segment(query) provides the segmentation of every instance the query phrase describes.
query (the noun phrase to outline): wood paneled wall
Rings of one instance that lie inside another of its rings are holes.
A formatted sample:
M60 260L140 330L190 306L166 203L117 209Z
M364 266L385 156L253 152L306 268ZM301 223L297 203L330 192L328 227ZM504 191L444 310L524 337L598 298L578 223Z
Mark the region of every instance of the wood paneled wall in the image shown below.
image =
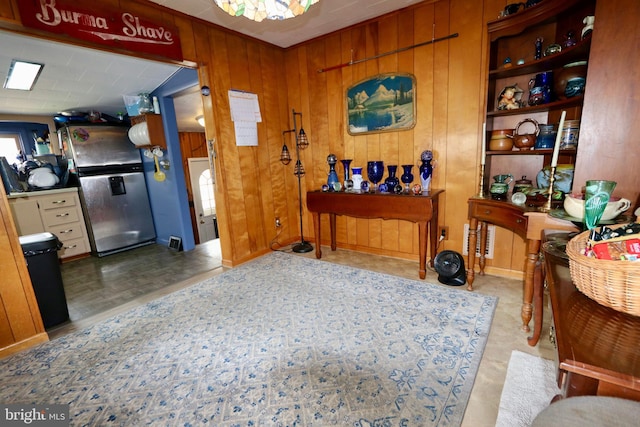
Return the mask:
M37 344L48 340L40 314L22 250L19 241L6 196L4 186L0 180L0 192L3 196L0 202L0 248L2 248L2 255L0 259L0 358Z
M420 152L432 149L436 162L432 186L446 190L440 208L441 224L449 227L449 236L438 249L462 250L463 227L467 220L467 198L477 191L485 70L484 46L485 22L494 18L504 4L503 0L472 2L457 0L426 1L408 8L285 50L243 36L146 1L106 0L114 7L122 6L137 13L175 25L179 28L185 65L198 65L201 83L212 88L210 97L203 98L208 139L215 140L216 203L224 264L234 265L268 252L275 236L274 217L280 217L283 225L277 240L283 244L299 239L298 189L292 163L285 167L279 162L284 130L293 128L292 109L303 114L301 124L312 142L300 155L307 173L302 181L303 201L306 191L319 189L327 175L326 157L330 153L355 160L352 164L364 166L368 160L382 160L387 164L415 164L414 173L416 177ZM415 74L417 82L417 126L408 131L352 136L346 132L345 94L348 87L366 78L391 71ZM417 258L417 230L414 224L392 221L339 218L338 243L340 247L412 259ZM247 90L258 95L263 121L258 126L259 145L255 147L236 147L227 94L229 89ZM506 270L522 270L523 241L503 229L491 266ZM458 32L458 37L330 71L319 73L319 69L375 56L452 34ZM28 33L32 31L20 27L15 5L16 0L0 6L0 26ZM312 220L304 208L303 224L305 238L313 238ZM293 136L287 133L287 146L295 147ZM69 42L64 36L54 38Z
M480 127L483 84L482 47L485 21L482 2L443 1L427 2L289 49L285 56L289 78L288 105L304 113L304 124L311 146L301 154L307 174L304 180L304 190L318 190L328 177L327 154L334 153L340 159L353 159L352 166L365 166L368 160L382 160L387 165L414 164L415 182L419 182L418 167L421 152L428 149L433 151L436 164L432 187L446 189L440 213L441 225L449 226L450 234L441 247L462 251L463 224L467 221L467 198L477 192ZM345 95L350 86L375 75L394 72L410 73L416 77L417 121L413 130L353 136L346 131L347 117ZM415 259L418 253L416 225L400 221L370 220L338 217L337 241L339 246L369 252ZM318 70L377 56L446 36L458 32L458 37L324 72ZM311 216L305 215L305 236L313 233ZM323 243L329 243L329 227L323 223ZM290 185L295 180L287 176L287 188L296 189ZM339 177L343 176L343 167L338 163ZM289 197L296 200L293 192Z

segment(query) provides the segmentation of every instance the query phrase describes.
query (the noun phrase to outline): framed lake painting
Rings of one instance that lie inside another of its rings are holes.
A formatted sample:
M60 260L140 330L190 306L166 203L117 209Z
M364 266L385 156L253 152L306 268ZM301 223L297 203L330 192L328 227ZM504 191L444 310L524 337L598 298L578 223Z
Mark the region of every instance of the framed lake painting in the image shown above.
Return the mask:
M409 130L415 126L416 109L415 98L415 77L410 74L395 73L393 74L382 74L362 81L349 88L346 93L348 133L352 135L358 135L391 131Z

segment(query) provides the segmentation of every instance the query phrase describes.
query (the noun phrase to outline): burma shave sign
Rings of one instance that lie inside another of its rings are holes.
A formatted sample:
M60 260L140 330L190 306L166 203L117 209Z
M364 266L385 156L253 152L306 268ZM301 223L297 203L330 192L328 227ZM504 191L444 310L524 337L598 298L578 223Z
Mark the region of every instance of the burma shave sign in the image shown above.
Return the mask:
M76 0L18 0L18 4L22 22L24 26L59 34L63 34L79 39L108 46L116 47L133 51L153 54L180 61L183 59L177 28L169 28L165 25L152 22L124 9L109 10L96 8L95 3ZM83 9L82 4L88 6Z

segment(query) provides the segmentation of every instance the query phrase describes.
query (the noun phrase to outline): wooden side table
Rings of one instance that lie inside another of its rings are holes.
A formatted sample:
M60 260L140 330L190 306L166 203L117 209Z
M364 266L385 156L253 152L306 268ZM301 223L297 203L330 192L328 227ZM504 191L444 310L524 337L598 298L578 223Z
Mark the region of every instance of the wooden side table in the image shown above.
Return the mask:
M640 317L628 315L601 305L578 291L571 279L568 258L565 253L568 235L563 239L547 235L541 249L545 262L546 279L549 291L558 361L558 384L561 389L563 398L584 395L597 395L617 397L640 401Z
M307 208L313 215L315 233L316 257L321 259L321 225L320 216L323 212L329 214L331 233L331 249L336 251L336 215L342 215L363 218L397 219L417 223L419 231L419 277L423 280L426 276L426 262L427 246L430 242L431 266L437 249L438 199L445 190L432 190L431 192L421 195L415 195L379 193L358 193L313 191L307 193ZM430 240L427 239L429 233Z
M530 332L529 323L533 315L534 277L535 268L540 248L541 231L546 228L554 228L566 230L578 230L575 226L569 222L556 219L551 217L546 213L538 211L534 208L516 205L510 202L493 200L489 198L473 197L468 200L469 210L469 248L467 277L468 289L473 290L475 259L475 250L477 243L477 228L479 222L481 231L479 267L481 275L484 275L486 242L487 238L487 224L492 224L512 231L524 239L527 245L524 276L523 301L521 310L522 326L523 331Z

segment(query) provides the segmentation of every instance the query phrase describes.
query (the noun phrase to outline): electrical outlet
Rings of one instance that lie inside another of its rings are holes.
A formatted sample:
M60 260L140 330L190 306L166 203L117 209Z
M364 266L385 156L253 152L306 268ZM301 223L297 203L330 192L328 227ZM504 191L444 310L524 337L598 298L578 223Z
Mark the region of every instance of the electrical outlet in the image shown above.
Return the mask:
M282 226L282 225L281 221L279 217L276 217L275 220L275 227L278 228Z
M440 226L439 228L438 226L439 234L438 232L439 239L443 240L447 240L449 236L449 230L448 226Z

